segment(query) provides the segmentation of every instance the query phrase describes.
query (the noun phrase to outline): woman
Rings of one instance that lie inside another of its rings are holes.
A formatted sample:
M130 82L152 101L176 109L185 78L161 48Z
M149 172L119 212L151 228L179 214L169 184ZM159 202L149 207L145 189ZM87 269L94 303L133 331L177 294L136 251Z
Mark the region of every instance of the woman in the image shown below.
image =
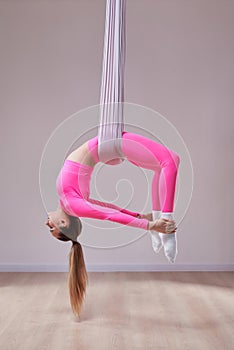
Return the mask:
M137 134L124 131L122 135L122 152L125 158L135 165L144 168L155 171L152 183L152 214L142 214L124 209L112 204L95 200L90 198L90 182L92 173L95 165L99 162L98 153L98 138L97 136L89 140L72 152L66 159L56 181L56 188L59 195L59 205L56 211L48 213L48 218L45 224L49 226L51 234L56 238L63 241L67 241L71 240L73 244L69 256L69 271L68 280L71 306L74 313L80 317L80 313L88 279L81 245L77 240L77 236L81 233L82 226L79 216L112 221L150 231L151 235L153 248L157 253L163 245L165 254L170 261L174 262L177 253L175 232L177 228L173 219L173 211L175 190L177 173L180 160L178 154L158 143L152 140ZM159 193L159 181L161 172L163 173L166 186L166 192L164 188L164 200L161 213L161 201Z

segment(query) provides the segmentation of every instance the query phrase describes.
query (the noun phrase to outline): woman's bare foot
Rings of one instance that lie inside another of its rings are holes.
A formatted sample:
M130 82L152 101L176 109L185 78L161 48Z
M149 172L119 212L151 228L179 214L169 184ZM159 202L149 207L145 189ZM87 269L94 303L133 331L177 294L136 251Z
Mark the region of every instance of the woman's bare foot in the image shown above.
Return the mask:
M176 225L174 220L170 220L162 218L160 218L158 219L153 221L149 221L148 229L150 230L159 232L168 234L169 233L174 233L177 229Z

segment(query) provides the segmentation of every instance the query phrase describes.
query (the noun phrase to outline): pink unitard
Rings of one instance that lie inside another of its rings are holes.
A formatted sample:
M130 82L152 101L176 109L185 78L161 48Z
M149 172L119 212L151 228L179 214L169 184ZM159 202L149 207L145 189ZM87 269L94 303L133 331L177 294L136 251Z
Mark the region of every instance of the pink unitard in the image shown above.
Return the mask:
M66 159L56 181L56 186L60 199L60 205L65 212L70 215L80 217L87 217L96 219L107 220L148 230L148 220L136 218L139 213L123 209L115 205L89 198L91 177L94 167L82 164ZM173 212L176 181L180 159L178 154L159 143L138 134L123 131L122 137L122 152L125 158L136 166L154 171L152 186L152 210L161 210L161 206L162 196L164 200L162 212ZM95 162L99 163L98 152L98 137L96 136L88 141L88 148ZM164 183L160 181L161 172L164 177Z

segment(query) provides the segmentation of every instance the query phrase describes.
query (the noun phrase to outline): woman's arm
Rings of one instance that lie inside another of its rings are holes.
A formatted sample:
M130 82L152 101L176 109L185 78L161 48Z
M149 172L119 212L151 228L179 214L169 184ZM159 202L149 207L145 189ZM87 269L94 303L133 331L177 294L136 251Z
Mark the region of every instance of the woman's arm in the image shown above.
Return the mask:
M122 224L140 228L148 230L148 226L149 222L147 219L142 219L138 218L116 209L109 203L100 202L95 200L88 200L73 196L67 196L66 199L72 212L74 216L80 217L84 217L103 220L107 220Z
M116 205L106 202L102 202L95 199L93 199L89 198L89 202L99 205L103 207L107 207L115 209L121 212L132 216L137 218L141 218L142 217L140 213L131 211L126 209L124 209Z

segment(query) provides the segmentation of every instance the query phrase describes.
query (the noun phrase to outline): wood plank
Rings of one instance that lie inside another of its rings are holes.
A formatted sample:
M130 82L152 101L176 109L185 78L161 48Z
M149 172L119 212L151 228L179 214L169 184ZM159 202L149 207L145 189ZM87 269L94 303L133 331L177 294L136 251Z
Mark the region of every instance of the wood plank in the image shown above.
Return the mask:
M80 322L73 314L70 307L67 279L67 273L18 273L0 273L0 349L9 350L72 350L76 349L85 350L93 348L102 350L137 349L151 350L155 349L178 350L212 350L216 349L229 350L234 350L234 292L234 272L112 272L89 273L89 280L87 292Z

